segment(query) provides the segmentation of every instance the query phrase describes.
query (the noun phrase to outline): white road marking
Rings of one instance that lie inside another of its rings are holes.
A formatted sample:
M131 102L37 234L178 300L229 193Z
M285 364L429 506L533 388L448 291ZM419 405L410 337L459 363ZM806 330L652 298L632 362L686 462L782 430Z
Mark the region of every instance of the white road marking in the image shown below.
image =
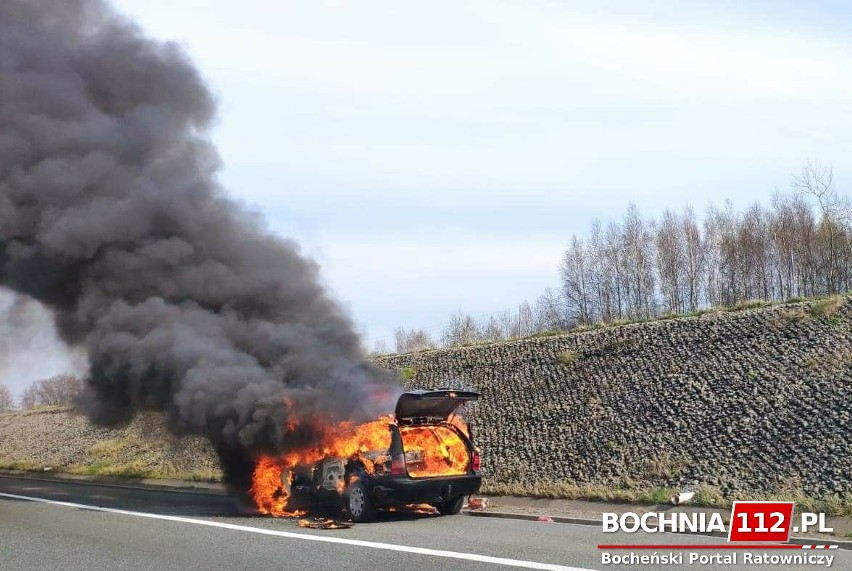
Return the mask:
M116 509L5 493L0 493L1 497L115 514L185 523L293 539L349 545L368 548L411 553L430 556L466 560L505 566L552 571L594 571L594 570L544 563L474 554L368 541L280 531L198 519Z

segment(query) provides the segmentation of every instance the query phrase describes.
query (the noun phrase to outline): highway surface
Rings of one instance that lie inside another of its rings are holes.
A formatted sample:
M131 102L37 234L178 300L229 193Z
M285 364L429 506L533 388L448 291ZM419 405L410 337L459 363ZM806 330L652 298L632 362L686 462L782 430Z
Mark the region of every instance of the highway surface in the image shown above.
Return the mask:
M517 568L565 570L638 569L802 569L798 566L777 567L736 565L687 566L616 566L603 564L599 543L654 543L724 545L724 539L668 534L603 535L598 527L458 515L451 517L405 514L385 514L378 522L341 530L310 530L297 527L295 520L246 515L235 500L221 494L136 488L55 480L1 476L0 481L0 570L187 570L347 570L426 569L495 570ZM852 551L834 550L826 553L835 558L830 569L852 570ZM825 568L815 565L807 569Z

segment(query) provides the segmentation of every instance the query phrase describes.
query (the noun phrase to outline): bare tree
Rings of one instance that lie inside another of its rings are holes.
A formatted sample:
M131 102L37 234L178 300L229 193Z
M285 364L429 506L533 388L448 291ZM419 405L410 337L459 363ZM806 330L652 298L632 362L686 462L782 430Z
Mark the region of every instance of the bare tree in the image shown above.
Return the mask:
M37 399L35 389L32 385L23 391L19 398L20 408L23 410L29 410L37 406Z
M749 299L781 300L793 297L836 293L852 290L852 202L836 190L831 169L808 163L793 179L794 195L774 194L769 209L756 202L743 211L736 211L729 199L719 208L711 204L700 222L689 205L680 214L667 209L658 221L642 218L636 205L631 203L622 221L611 221L605 226L595 219L586 239L574 234L560 264L560 286L557 291L548 289L536 300L535 310L525 301L518 309L495 314L479 322L459 310L441 336L445 347L481 340L497 341L538 332L625 318L648 318L666 312L694 311L702 307L730 306ZM410 343L405 336L397 345Z
M395 333L395 344L397 353L404 353L436 348L436 345L429 334L425 330L417 329L406 330L402 328L398 328Z
M672 313L682 312L684 308L683 298L684 282L686 275L686 269L684 245L681 234L681 227L677 215L667 209L656 229L657 268L660 287L668 311Z
M655 282L653 268L653 259L654 255L652 225L642 218L635 203L630 203L624 219L623 234L624 247L627 257L628 291L628 316L634 318L646 318L656 314L655 291Z
M736 213L734 212L732 203L728 200L724 209L716 211L714 224L718 232L719 256L719 284L720 288L718 305L733 305L744 299L740 269L740 256L737 231L738 222Z
M442 333L442 343L444 347L451 347L473 343L479 340L479 328L475 320L460 309L453 314L449 323Z
M747 299L772 299L771 277L768 234L769 230L766 212L759 203L753 203L744 214L735 219L735 236L734 247L735 271L738 283L738 295L736 301Z
M401 353L406 351L405 347L407 343L407 333L405 329L398 327L394 333L394 337L395 349L397 353Z
M570 321L567 314L564 300L556 291L551 288L547 288L541 296L536 300L535 317L535 329L539 332L564 330L570 328Z
M65 374L54 377L37 381L25 390L21 398L21 405L25 410L39 406L70 405L83 388L82 380L74 375Z
M711 204L707 209L703 223L704 236L705 270L704 278L705 288L705 300L708 306L717 306L722 304L722 286L721 235L721 230L719 222L719 212L715 206Z
M800 174L793 176L793 187L801 194L809 197L815 201L822 216L820 231L825 236L824 259L823 269L826 293L832 294L839 292L841 283L840 274L841 265L840 258L843 248L840 236L842 232L841 227L848 224L852 208L847 197L840 195L835 188L832 168L823 166L816 163L808 163L802 167Z
M809 296L817 295L818 290L819 274L820 270L817 258L818 246L817 223L813 211L802 200L795 205L793 214L794 238L794 251L796 259L800 261L798 265L798 281L800 285L800 295Z
M560 268L562 280L562 291L567 305L567 309L572 319L582 324L590 324L594 321L589 297L588 268L588 260L583 241L573 235L570 247L564 256Z
M587 248L589 284L591 295L591 311L599 321L610 322L617 318L620 310L617 306L619 302L618 296L617 269L609 259L611 252L609 248L608 236L604 231L600 221L594 220Z
M481 329L481 336L483 340L495 342L504 340L512 337L511 322L507 328L500 315L490 315L487 322Z
M409 335L409 347L411 351L417 351L430 349L434 349L438 346L431 337L429 333L422 329L418 329L416 330L412 329Z
M15 409L15 405L14 400L11 392L8 387L3 384L0 384L0 413L9 412Z
M534 331L535 322L533 309L528 301L524 300L520 305L518 310L517 327L517 337L525 337L532 334Z
M622 230L618 222L612 221L607 226L605 237L605 247L603 253L603 261L610 270L612 279L609 285L613 309L611 319L623 319L627 312L626 308L628 279L626 264L626 256L623 249L622 240Z
M774 298L783 299L800 296L814 295L818 290L817 284L820 272L817 256L819 251L817 223L812 209L801 194L785 195L776 191L773 196L768 225L770 262L773 279Z
M514 336L517 329L515 323L515 318L513 312L509 310L505 310L496 315L496 319L503 333L503 339L509 339Z
M706 245L702 237L694 212L690 206L686 206L683 211L681 219L681 233L683 241L683 250L685 266L686 300L690 311L696 311L701 304L700 295L702 280L705 271L706 255Z
M388 354L389 350L388 349L387 341L383 339L375 341L373 349L371 353L373 355L383 355Z
M772 258L773 277L777 293L780 299L786 299L798 295L795 249L794 217L791 206L791 197L783 195L776 190L773 196L769 225L770 239L770 254Z

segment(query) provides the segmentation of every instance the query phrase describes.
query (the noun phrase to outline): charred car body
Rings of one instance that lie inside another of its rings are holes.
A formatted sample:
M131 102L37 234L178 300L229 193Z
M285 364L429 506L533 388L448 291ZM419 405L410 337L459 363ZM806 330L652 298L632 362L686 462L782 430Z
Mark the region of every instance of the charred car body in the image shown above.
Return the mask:
M288 507L314 508L323 507L342 508L353 521L364 522L374 519L378 509L413 504L429 504L445 515L459 513L465 496L478 492L481 482L479 454L463 424L456 421L459 407L479 398L479 392L438 389L410 391L402 394L397 403L394 422L387 423L389 447L380 450L364 451L350 458L327 457L309 466L297 466L284 470L280 476L284 490L290 499Z

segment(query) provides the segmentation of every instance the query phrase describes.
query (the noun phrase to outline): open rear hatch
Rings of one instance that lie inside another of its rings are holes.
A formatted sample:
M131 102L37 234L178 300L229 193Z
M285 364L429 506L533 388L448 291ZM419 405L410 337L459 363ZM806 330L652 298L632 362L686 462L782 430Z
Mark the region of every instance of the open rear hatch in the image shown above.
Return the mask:
M468 402L475 401L480 397L479 393L472 391L445 389L417 390L404 393L399 398L396 409L396 416L404 452L404 469L411 478L420 478L463 475L469 472L473 453L468 441L456 427L446 424L459 407Z
M401 424L414 424L422 422L434 422L447 421L452 414L464 403L478 400L480 396L478 392L463 390L437 389L435 390L416 390L403 393L398 400L395 413L397 422Z

